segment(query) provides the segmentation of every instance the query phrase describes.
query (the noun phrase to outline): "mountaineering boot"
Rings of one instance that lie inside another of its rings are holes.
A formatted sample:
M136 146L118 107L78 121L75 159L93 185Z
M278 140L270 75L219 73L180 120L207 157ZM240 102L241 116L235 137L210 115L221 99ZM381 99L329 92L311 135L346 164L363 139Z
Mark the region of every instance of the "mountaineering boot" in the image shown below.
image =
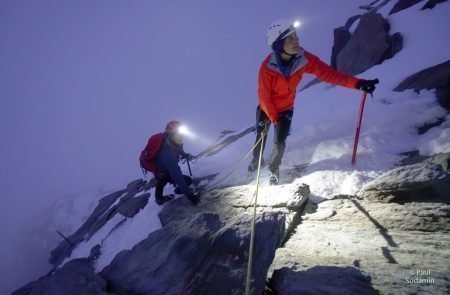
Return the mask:
M253 158L253 159L249 165L248 168L248 172L253 172L257 170L258 166L258 160L257 158ZM264 167L265 163L263 158L261 162L261 167Z
M198 204L200 200L200 194L198 192L194 192L188 195L187 196L188 199L192 202L194 206Z
M155 200L158 205L161 205L175 198L175 196L171 194L169 195L159 197L155 197Z
M278 185L279 179L279 171L277 168L276 170L270 171L269 170L270 174L270 185Z

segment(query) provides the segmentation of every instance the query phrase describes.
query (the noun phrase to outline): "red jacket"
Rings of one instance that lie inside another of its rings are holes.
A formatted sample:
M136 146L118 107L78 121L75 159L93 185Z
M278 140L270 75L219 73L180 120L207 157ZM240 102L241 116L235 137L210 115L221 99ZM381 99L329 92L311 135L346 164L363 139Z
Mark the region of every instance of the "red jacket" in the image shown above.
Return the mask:
M272 123L278 124L278 114L286 110L293 108L296 93L296 89L301 80L304 73L309 73L315 75L321 80L330 83L339 85L350 88L354 88L359 79L337 71L319 59L319 58L305 50L301 49L301 51L296 57L289 78L286 78L281 71L277 61L276 53L272 53L266 57L261 66L259 74L258 85L258 89L259 103L262 109L267 115Z

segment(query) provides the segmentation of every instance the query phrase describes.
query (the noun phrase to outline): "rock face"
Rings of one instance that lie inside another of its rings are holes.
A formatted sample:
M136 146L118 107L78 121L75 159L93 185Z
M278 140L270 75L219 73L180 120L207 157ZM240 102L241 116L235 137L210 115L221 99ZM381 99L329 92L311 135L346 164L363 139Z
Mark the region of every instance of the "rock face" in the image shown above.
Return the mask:
M225 148L225 147L246 135L249 133L253 132L256 128L254 126L250 126L244 130L238 133L237 133L230 131L224 131L222 132L222 136L217 140L221 142L217 142L213 144L205 150L201 152L197 155L197 157L204 156L211 156L219 152Z
M450 204L450 175L445 171L441 165L426 162L402 167L389 171L366 185L358 195L358 197L369 200L384 202L394 202L402 204L408 202L420 201L435 202Z
M337 69L337 56L342 49L343 49L350 39L351 37L351 33L350 33L348 28L346 27L340 27L335 29L334 30L334 41L332 49L331 63L330 64L333 68Z
M362 15L356 15L349 18L345 25L334 29L334 39L330 64L333 68L351 75L356 75L363 72L375 65L380 64L385 60L393 57L403 48L403 36L399 33L389 34L390 27L388 22L384 19L382 15L377 13L377 10L387 4L390 0L385 0L377 5L376 7L372 6L378 2L377 0L367 7L359 7L370 11ZM314 79L305 85L300 91L304 90L320 82L318 79ZM353 34L349 31L351 27L356 20L361 20Z
M184 197L177 198L165 204L159 214L163 227L139 242L130 250L125 250L116 255L112 262L97 275L91 266L102 254L102 246L98 244L92 248L89 258L72 260L51 274L27 285L20 289L17 294L36 294L40 292L47 294L57 294L61 287L52 281L56 278L66 288L71 288L66 281L76 285L79 281L87 286L83 289L78 285L73 287L75 294L109 294L105 290L119 294L240 294L244 293L249 251L250 231L253 211L252 206L255 186L242 186L204 192L200 203L195 207ZM273 260L276 248L280 246L295 223L295 216L299 215L309 196L309 187L300 183L294 183L272 188L261 188L258 199L251 292L255 294L263 294L268 270ZM139 213L142 208L148 205L149 189L153 185L137 180L130 183L126 189L107 196L101 200L85 224L70 237L76 244L88 240L116 214L132 217ZM53 257L57 263L71 253L72 247L65 247L65 242L58 246L64 250Z
M407 78L396 87L395 86L394 91L403 91L407 89L413 89L417 92L424 89L436 89L436 93L440 103L443 107L450 111L450 60L443 63L427 68L412 75Z
M337 55L336 62L337 69L346 73L355 75L365 71L374 65L382 63L386 59L393 57L402 47L402 36L398 33L391 36L388 34L390 27L387 21L379 14L374 11L363 14L355 31ZM344 41L334 41L341 44Z
M130 250L119 253L110 265L103 270L101 274L105 279L109 281L112 289L121 294L137 293L142 294L243 294L245 287L246 268L248 257L251 219L249 215L240 216L224 224L217 213L199 213L188 219L172 222L158 231L151 234L144 240ZM284 232L284 214L269 213L258 216L256 227L257 234L253 265L253 283L252 294L262 294L268 269L273 259L275 250L281 242Z
M422 8L422 10L429 9L433 9L437 4L442 3L447 1L449 0L429 0Z
M106 291L107 284L105 280L95 273L94 269L91 265L91 261L88 259L76 259L66 263L63 267L52 274L30 283L13 293L13 295L44 294L53 295L61 294L74 295L87 294L85 295L110 294L114 294Z
M68 237L68 240L74 245L75 245L82 241L85 235L90 229L97 221L109 208L125 191L118 191L107 196L101 199L99 203L92 213L83 225L73 234ZM70 254L72 246L64 240L53 250L51 252L51 256L49 262L56 265L60 263L64 258Z
M375 291L384 294L415 294L424 292L430 294L447 294L450 281L450 238L448 234L450 227L449 183L448 164L450 160L450 154L442 154L428 159L424 162L397 168L387 172L369 184L356 196L340 196L317 205L309 204L298 227L283 247L278 249L271 270L272 274L271 285L280 294L302 294L307 289L313 294L336 293L326 288L335 286L338 294L371 294ZM437 186L441 188L439 198L432 198L431 192Z
M422 0L398 0L397 2L391 10L389 14L390 15L408 8L418 3L424 1Z
M272 280L274 282L272 287L276 294L363 294L377 294L370 283L370 279L362 274L360 270L352 267L322 266L316 266L304 271L296 271L287 267L277 270L273 273Z
M136 180L127 185L127 190L121 190L104 197L99 202L99 203L87 220L75 233L67 237L71 244L63 240L55 249L51 251L50 263L56 266L60 264L65 258L69 256L72 251L73 247L81 242L90 238L100 229L113 217L117 214L121 214L125 217L132 217L138 213L147 204L150 194L135 195L151 187L142 180Z

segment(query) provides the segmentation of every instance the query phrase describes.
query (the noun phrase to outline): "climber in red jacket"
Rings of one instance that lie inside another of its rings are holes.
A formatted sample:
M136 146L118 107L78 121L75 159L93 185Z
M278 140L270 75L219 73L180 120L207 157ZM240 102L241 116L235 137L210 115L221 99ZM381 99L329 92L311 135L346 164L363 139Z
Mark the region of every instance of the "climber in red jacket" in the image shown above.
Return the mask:
M284 152L286 139L289 134L293 111L296 89L301 80L304 73L313 74L323 81L346 87L359 89L371 94L375 89L376 80L363 80L338 71L329 66L314 55L300 47L296 31L299 23L285 20L279 20L272 24L267 30L267 41L273 52L266 57L260 68L258 82L258 93L259 103L256 114L257 126L257 137L255 143L259 140L266 124L273 123L275 127L274 138L274 146L269 163L270 181L271 185L277 185L279 178L279 168ZM261 146L261 142L254 150L252 160L248 168L249 172L256 170ZM265 145L265 136L262 146L263 150Z

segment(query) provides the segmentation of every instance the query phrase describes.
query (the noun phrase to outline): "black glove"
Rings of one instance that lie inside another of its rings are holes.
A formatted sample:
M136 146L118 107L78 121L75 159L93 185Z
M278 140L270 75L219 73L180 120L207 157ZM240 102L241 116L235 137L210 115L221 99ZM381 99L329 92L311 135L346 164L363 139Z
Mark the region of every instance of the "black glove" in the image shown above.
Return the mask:
M378 79L370 80L365 80L361 79L356 83L355 88L363 91L370 94L375 90L375 85L379 83L379 81Z
M194 160L196 157L189 153L184 153L186 154L182 155L182 159L184 159L190 161Z

